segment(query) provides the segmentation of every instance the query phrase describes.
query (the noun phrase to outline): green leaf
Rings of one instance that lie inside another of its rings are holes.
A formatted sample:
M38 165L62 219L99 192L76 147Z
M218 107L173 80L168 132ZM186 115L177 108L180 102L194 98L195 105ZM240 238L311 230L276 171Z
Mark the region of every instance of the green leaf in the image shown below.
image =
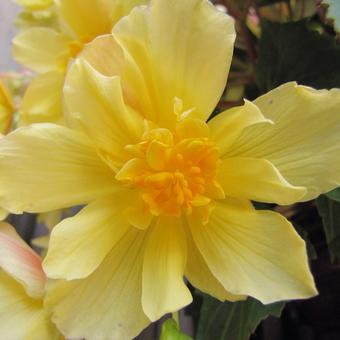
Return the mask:
M176 322L174 319L168 319L163 323L162 328L162 330L160 340L191 340L193 339L189 336L185 334L180 331Z
M264 305L255 299L249 298L245 301L235 302L225 302L223 303L203 293L203 302L196 340L205 340L209 339L218 340L248 340L250 336L255 330L261 321L265 319L270 315L278 317L280 316L285 303L281 302L267 305Z
M334 27L337 32L340 32L340 1L338 0L323 0L322 4L328 6L327 13L327 17L331 19L332 19L333 23L334 23Z
M322 220L329 252L330 258L333 263L336 260L340 260L340 203L334 200L327 198L324 194L317 199L317 207Z
M259 57L256 71L257 75L257 81L261 91L266 92L288 81L296 81L300 84L311 86L318 89L325 88L340 87L340 47L336 42L334 37L319 33L311 28L313 23L306 20L286 23L272 23L265 20L262 25L262 35L259 44Z
M338 188L337 188L327 193L326 194L327 197L333 200L335 200L339 202L340 202L340 187Z

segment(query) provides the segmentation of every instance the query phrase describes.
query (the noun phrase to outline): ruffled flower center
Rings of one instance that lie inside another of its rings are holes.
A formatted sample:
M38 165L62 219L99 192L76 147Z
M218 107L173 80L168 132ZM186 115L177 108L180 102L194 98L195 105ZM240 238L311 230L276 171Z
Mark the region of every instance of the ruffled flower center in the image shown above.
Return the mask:
M215 180L219 161L218 149L209 138L200 136L194 137L179 136L179 134L173 134L167 129L155 128L145 133L141 142L135 145L129 145L125 148L134 156L123 165L116 178L121 181L125 181L131 186L140 190L141 197L153 216L163 215L180 217L182 213L191 214L194 207L203 207L208 208L212 200L224 198L224 191Z

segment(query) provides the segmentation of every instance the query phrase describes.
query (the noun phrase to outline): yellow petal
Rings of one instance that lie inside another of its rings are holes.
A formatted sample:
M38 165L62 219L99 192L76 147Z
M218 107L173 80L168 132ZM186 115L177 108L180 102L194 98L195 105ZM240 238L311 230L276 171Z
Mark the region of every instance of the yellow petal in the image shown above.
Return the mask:
M225 289L233 294L248 295L253 297L266 304L277 301L284 300L308 298L317 294L313 279L308 267L308 260L304 241L298 235L292 226L282 215L269 211L258 211L235 204L227 203L217 203L215 208L211 214L208 225L203 225L197 220L190 220L191 231L195 242L202 255L213 274L221 283Z
M222 285L214 276L210 270L194 242L191 233L188 229L187 238L188 236L188 255L186 267L185 271L185 275L192 285L197 288L201 291L210 295L222 301L228 300L229 301L236 301L245 300L247 296L239 295L234 295L226 291Z
M20 111L20 125L26 125L34 123L47 122L63 123L62 96L62 90L64 83L64 73L56 71L39 75L33 79L26 91L21 104Z
M261 202L276 203L282 205L287 205L295 203L305 195L306 188L293 186L285 180L276 167L268 161L264 159L249 158L243 157L225 158L219 167L218 182L221 185L227 196L250 199Z
M44 289L46 278L42 269L40 257L22 240L13 227L6 223L0 221L0 270L3 270L21 284L25 289L28 295L35 298L40 297L44 294Z
M77 205L86 203L96 198L110 193L116 190L116 184L113 171L98 157L89 140L82 135L65 127L49 124L38 124L19 129L0 140L0 158L1 162L0 173L0 206L12 212L19 213L23 211L32 212L44 212Z
M51 234L48 252L44 262L44 269L49 278L62 278L69 280L85 278L91 274L101 263L105 257L120 239L126 234L130 227L122 211L121 196L118 192L116 196L100 199L91 203L75 216L70 218L65 219L54 228Z
M63 340L65 339L60 333L55 326L51 321L51 314L46 311L42 309L35 319L31 322L27 330L24 340L33 340L31 339L38 340Z
M192 297L183 280L187 254L187 242L184 227L179 219L175 218L165 217L159 219L154 227L150 232L146 245L143 268L143 286L142 303L145 314L153 321L157 320L167 313L177 311L192 302Z
M15 2L29 10L43 10L49 7L53 4L53 0L15 0Z
M339 137L340 125L340 90L336 89L330 90L316 90L303 86L299 86L295 83L287 83L259 98L254 102L266 117L274 121L275 125L262 125L250 127L242 134L232 147L228 156L235 156L264 158L272 162L278 169L286 180L293 185L306 187L308 191L302 200L307 201L340 185L340 141Z
M113 162L115 168L120 166L126 159L126 152L123 147L128 144L136 144L143 133L143 129L144 125L142 116L125 106L123 100L119 77L108 77L101 74L95 70L87 63L81 60L77 60L69 70L64 91L66 105L70 113L71 119L76 120L81 127L94 141L105 159L109 158L109 163Z
M183 112L192 109L196 109L191 113L194 117L206 120L215 107L224 89L232 56L235 36L234 23L230 17L220 12L208 0L193 0L181 1L174 3L167 0L152 1L149 8L136 8L128 16L124 18L114 27L113 35L124 48L126 54L133 58L144 76L145 83L152 99L153 110L148 113L148 118L165 127L173 124L176 119L174 107L174 101L176 97L183 102ZM214 62L211 62L211 51L214 51ZM129 83L130 87L134 87L134 83Z
M95 272L85 279L65 282L61 281L52 286L47 296L46 306L53 310L53 319L57 326L67 338L85 339L109 339L130 340L139 334L150 322L143 312L141 303L143 250L145 233L132 228L118 243L107 256Z
M145 203L140 194L140 191L136 190L137 191L131 191L125 199L124 197L124 204L129 207L125 211L126 217L130 224L135 227L142 230L147 229L151 224L154 217L150 212L149 206ZM133 204L130 203L133 202Z
M209 126L203 121L198 119L194 119L189 118L185 119L184 119L177 124L176 129L176 135L179 139L179 140L187 138L206 137L210 137L210 131Z
M39 316L42 309L42 301L34 299L28 296L22 286L16 281L3 271L0 268L0 317L1 339L24 339L31 326ZM43 340L42 338L37 340Z
M4 220L6 217L7 219L7 217L9 213L8 211L0 207L0 221Z
M84 47L80 57L83 58L99 72L107 76L120 75L121 83L125 103L148 119L155 120L158 116L157 108L154 107L153 100L153 93L149 91L148 85L144 76L144 75L132 57L125 51L122 48L111 35L105 35L98 37Z
M39 73L42 73L64 69L70 56L69 51L69 45L70 40L67 36L57 32L52 29L39 27L37 28L26 29L15 37L13 41L13 53L15 60L27 67Z
M273 123L270 120L266 119L256 105L248 101L245 101L244 105L230 109L219 114L207 123L211 132L211 138L216 143L219 148L219 151L222 157L229 150L233 143L240 135L245 128L252 125L261 123L265 125Z
M0 134L6 134L10 130L12 123L12 117L14 110L14 104L12 100L11 96L9 92L4 85L0 79Z
M135 6L149 2L146 0L73 0L72 1L66 0L60 0L58 3L62 16L73 31L81 38L90 38L107 33L109 33L116 22L122 17L128 14L134 6Z

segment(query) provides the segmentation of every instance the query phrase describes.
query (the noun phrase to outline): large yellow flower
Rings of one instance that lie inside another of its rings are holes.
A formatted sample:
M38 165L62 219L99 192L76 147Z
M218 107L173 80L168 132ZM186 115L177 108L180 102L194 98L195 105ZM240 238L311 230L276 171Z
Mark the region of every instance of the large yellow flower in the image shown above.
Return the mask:
M39 122L54 122L59 123L63 121L62 108L62 90L66 69L69 61L81 51L83 45L99 35L111 32L113 26L120 18L129 13L134 6L148 2L145 0L62 0L58 1L34 0L19 0L22 5L30 9L43 9L55 3L60 29L56 30L48 27L36 27L23 30L13 41L13 54L16 60L39 74L31 83L26 92L21 105L20 112L21 125Z
M50 313L43 308L43 298L45 294L45 289L46 277L42 269L41 260L26 244L19 236L11 226L3 222L0 222L0 318L1 338L15 340L52 340L63 339L50 319Z
M46 302L53 310L54 320L63 334L71 338L128 339L138 334L149 322L190 304L192 297L182 278L187 278L194 286L220 299L233 301L252 296L265 303L288 299L308 298L317 294L308 265L305 244L285 217L271 211L255 211L250 200L287 204L309 200L337 186L340 178L339 142L340 118L340 90L320 91L290 83L284 85L251 102L224 112L206 123L224 89L231 60L235 35L233 19L217 10L206 0L154 0L149 7L138 7L116 25L112 35L101 36L88 45L69 71L65 87L65 99L70 127L42 124L19 129L0 141L0 204L14 212L40 212L89 203L78 215L63 221L54 228L44 267L49 277L67 279L52 285Z

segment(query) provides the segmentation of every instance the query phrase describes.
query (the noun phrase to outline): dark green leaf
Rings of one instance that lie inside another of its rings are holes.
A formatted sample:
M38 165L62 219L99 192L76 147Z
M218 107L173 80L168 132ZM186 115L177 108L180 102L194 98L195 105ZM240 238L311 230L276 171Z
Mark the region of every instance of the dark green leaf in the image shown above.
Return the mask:
M321 34L311 29L311 22L305 20L286 23L272 23L265 20L262 25L262 35L259 45L259 56L257 68L257 81L261 91L265 92L274 88L288 81L296 81L300 84L311 86L318 89L325 88L340 87L340 47L334 38L325 34Z
M161 336L160 340L191 340L193 339L189 336L183 333L178 329L178 325L174 319L168 319L163 323L162 328Z
M324 194L317 199L317 205L320 216L321 216L328 246L329 253L331 261L333 262L340 259L340 203L334 200L327 198Z
M326 196L331 199L340 202L340 188L336 188L338 189L335 189L327 193Z
M205 340L209 339L218 340L248 340L250 336L255 330L261 321L265 319L270 315L279 317L283 308L285 303L283 302L267 305L263 305L255 299L249 298L245 301L235 302L236 303L226 302L223 303L205 294L203 296L203 302L196 340Z

